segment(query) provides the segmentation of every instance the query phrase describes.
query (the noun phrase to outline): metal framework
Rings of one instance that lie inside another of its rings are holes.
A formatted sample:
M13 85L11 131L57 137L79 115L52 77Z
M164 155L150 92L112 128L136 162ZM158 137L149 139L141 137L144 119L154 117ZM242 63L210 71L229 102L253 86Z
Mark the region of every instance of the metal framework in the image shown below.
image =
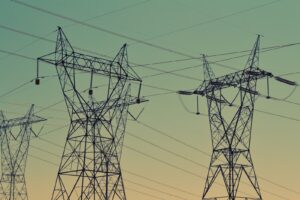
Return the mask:
M0 113L0 121L1 155L1 168L0 191L0 200L28 200L25 177L25 172L26 164L30 142L32 135L37 136L37 135L32 128L32 124L41 122L47 120L34 114L34 106L32 105L26 115L22 117L11 119L6 119L2 111Z
M192 92L186 91L179 91L179 94L186 95L198 95L205 96L207 101L213 151L203 194L202 200L234 200L238 199L249 200L262 200L262 197L250 152L250 146L254 107L256 98L259 94L256 87L259 79L267 78L267 98L269 98L269 78L273 78L272 73L259 69L259 56L260 36L258 36L244 69L239 71L216 78L204 54L203 57L204 80L200 86ZM283 79L279 77L273 77L278 81L291 85L296 83ZM227 190L216 188L220 182L216 182L221 180L221 184ZM242 183L248 186L246 190L242 191L241 187ZM197 110L198 115L200 110Z
M64 98L70 118L70 124L67 137L51 200L72 200L76 199L85 200L126 200L125 192L120 163L123 143L129 106L138 103L146 101L140 98L141 85L142 81L141 79L128 64L127 49L126 43L121 49L113 60L109 60L75 52L61 28L58 26L58 33L55 51L37 59L38 67L40 62L48 63L55 66ZM94 85L96 75L102 79L107 80L108 89L99 101L95 98L102 95L95 95ZM88 96L77 88L85 83L77 81L79 74L75 73L79 71L83 75L88 73ZM138 83L138 93L135 97L131 96L131 83ZM39 78L36 78L36 84L40 83ZM36 71L39 75L39 66Z

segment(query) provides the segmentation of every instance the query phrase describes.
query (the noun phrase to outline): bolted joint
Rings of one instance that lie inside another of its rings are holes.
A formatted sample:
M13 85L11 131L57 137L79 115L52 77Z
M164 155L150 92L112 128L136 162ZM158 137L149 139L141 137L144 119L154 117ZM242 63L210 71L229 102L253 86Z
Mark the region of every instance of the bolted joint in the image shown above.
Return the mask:
M141 102L140 98L137 98L136 103L139 103L137 104L141 103Z

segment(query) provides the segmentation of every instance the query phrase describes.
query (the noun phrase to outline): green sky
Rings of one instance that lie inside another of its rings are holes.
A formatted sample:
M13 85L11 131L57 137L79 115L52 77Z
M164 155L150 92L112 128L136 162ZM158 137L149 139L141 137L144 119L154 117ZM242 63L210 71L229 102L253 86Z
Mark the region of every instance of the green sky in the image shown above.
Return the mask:
M131 135L125 135L125 144L140 151L178 167L177 169L125 148L123 152L122 164L128 200L175 199L186 199L193 200L200 199L203 190L207 169L198 164L208 166L210 158L195 148L210 154L211 146L208 117L194 115L187 111L195 111L195 97L182 97L182 103L177 94L173 93L161 95L160 93L198 87L202 78L201 60L196 59L165 64L150 64L158 62L188 58L181 53L195 58L203 53L210 55L251 49L258 33L263 35L261 45L265 47L299 42L300 28L298 24L300 1L296 0L146 0L92 0L88 1L72 0L63 1L59 0L44 1L38 0L26 0L15 2L7 0L2 0L0 4L0 74L1 80L0 95L0 105L8 117L16 117L24 114L33 102L38 110L63 99L56 76L43 79L40 87L29 84L5 96L1 95L20 85L33 79L35 75L36 62L30 59L5 53L10 52L32 58L36 58L54 50L54 43L47 41L56 39L56 26L62 26L72 45L113 57L124 43L129 44L128 52L131 65L151 63L144 67L135 67L136 72L142 77L149 76L143 80L145 86L142 92L150 101L146 104L140 120L146 124L156 128L193 147L192 149L133 121L128 122L128 132L198 163L192 163L135 138ZM299 104L264 99L260 98L256 105L256 109L276 114L270 115L259 112L255 112L252 143L252 156L264 199L271 200L283 199L296 200L300 198L300 162L299 155L300 127ZM28 161L26 178L30 200L50 199L54 184L62 150L59 146L64 145L67 128L44 135L43 138L57 145L37 139L32 140ZM277 75L298 72L299 45L262 53L260 59L260 67ZM64 102L38 114L47 118L43 132L47 132L68 124L68 118ZM294 88L271 81L271 96L279 98L287 97ZM221 62L223 64L240 69L244 67L247 57ZM212 65L216 75L222 75L233 71L217 65ZM42 75L55 75L54 66L42 65ZM287 100L291 102L300 102L300 91L296 90ZM52 12L52 14L38 11L17 2L22 2ZM235 54L209 58L210 61L217 61L242 54ZM285 77L300 83L299 73L286 75ZM174 74L166 73L155 76L161 70L168 71L187 68ZM133 175L132 172L165 184L165 186ZM201 98L200 110L207 113L205 101ZM86 26L73 21L79 21L90 25ZM274 115L290 116L289 119ZM138 108L133 108L133 112L138 112ZM266 93L263 87L260 93ZM53 13L61 16L56 18ZM159 89L154 86L166 89Z

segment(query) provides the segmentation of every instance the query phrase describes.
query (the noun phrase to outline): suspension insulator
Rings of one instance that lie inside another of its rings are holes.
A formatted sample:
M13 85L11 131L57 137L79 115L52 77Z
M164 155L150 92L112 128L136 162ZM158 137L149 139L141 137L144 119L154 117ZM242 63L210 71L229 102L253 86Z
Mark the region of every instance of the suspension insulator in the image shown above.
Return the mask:
M275 79L280 82L290 85L294 86L298 84L296 82L285 79L278 76L276 76Z
M35 80L35 85L40 85L40 80L41 79L37 78Z

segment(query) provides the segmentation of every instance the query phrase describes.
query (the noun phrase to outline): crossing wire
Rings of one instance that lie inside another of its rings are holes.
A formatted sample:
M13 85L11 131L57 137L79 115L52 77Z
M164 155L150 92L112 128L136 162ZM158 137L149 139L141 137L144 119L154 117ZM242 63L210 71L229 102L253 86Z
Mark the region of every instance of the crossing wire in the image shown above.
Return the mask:
M256 109L254 109L258 112L273 116L275 116L286 119L296 121L300 121L300 119L293 117L288 116L280 114L278 114L262 110ZM160 87L147 85L145 84L146 87L150 87L164 90L167 91L165 90L169 91L165 93L156 94L148 95L151 96L156 96L170 94L174 92L174 93L177 91L162 88ZM282 101L296 105L299 103L289 101L287 100L280 100ZM52 105L48 106L47 109L48 107L50 108L58 104L63 102L62 100L58 102L57 102ZM58 75L51 75L48 77L53 77ZM46 77L48 76L43 76ZM24 84L26 85L25 82ZM13 88L12 90L14 90ZM47 110L46 108L45 110Z
M196 162L189 159L184 158L183 156L171 151L164 148L148 141L127 131L126 130L126 134L136 138L144 142L152 145L159 149L186 160L207 169L207 167L201 164ZM190 173L189 171L182 168L176 166L167 162L156 158L131 147L125 145L125 147L142 155L150 158L159 162L163 163L167 165L185 172L195 176L197 176L201 178L202 177L194 173ZM159 133L170 138L171 138L177 142L191 148L195 150L196 149L191 145L188 145L184 143L181 143L181 140L179 140L173 137L169 137L170 135L163 132L155 128L151 127L152 130L159 131ZM276 183L272 181L262 177L258 177L272 184L297 194L300 194L300 193L295 191L291 189ZM40 139L58 147L63 147L57 144L47 140L40 138L38 139ZM282 198L283 197L279 195L269 191L263 190L261 191L263 191L278 197ZM197 147L196 150L202 153L205 155L210 157L210 154L199 149ZM150 126L145 124L148 129Z
M280 116L283 117L281 115L277 115L275 116ZM295 120L294 118L293 120ZM266 112L265 111L265 113L266 113ZM269 112L269 114L270 114L270 113Z
M41 36L38 36L31 33L26 32L9 27L0 24L0 28L21 34L43 40L48 42L55 43L55 41L54 40L50 40ZM228 69L233 70L238 70L237 68L226 65L219 63L222 61L226 61L242 57L248 56L248 54L229 58L217 61L212 61L209 63L214 64L215 64ZM261 52L266 52L271 50L284 48L292 46L299 45L300 43L296 42L297 43L292 43L280 45L276 45L264 48L263 47ZM35 62L35 59L30 57L19 54L15 52L11 52L3 50L1 51L0 49L0 52L25 58L30 60L34 60ZM110 58L112 57L106 55L100 54L96 52L84 49L77 47L73 47L76 49L86 52ZM175 76L189 79L194 80L198 80L197 78L188 76L182 77L182 75L177 74L171 71L165 73L171 74ZM158 64L171 63L176 61L180 61L180 59L176 59L178 60L165 61L153 63L150 63L153 65ZM146 69L163 72L161 73L162 75L164 71L161 70L153 67L147 67ZM137 64L133 63L135 67L140 66L144 67L149 65L151 64ZM196 57L195 58L181 59L183 60L200 59L202 58ZM230 53L226 53L220 54L218 55L222 55L229 54L227 55L233 54L238 52L232 52ZM250 51L252 50L243 50L239 52L245 52ZM216 54L212 56L216 56L219 54ZM173 70L176 71L178 70Z
M28 154L28 156L38 160L42 161L46 163L57 167L57 164L48 160L39 157L31 154ZM126 187L126 189L132 190L136 192L140 193L146 196L153 197L151 198L166 200L159 197L155 196L154 195L143 192L141 192L138 190L134 190L129 187ZM161 193L163 192L162 191L157 189L151 188L142 184L138 184L141 186L150 190L155 191ZM164 192L162 193L167 194L168 193ZM182 197L180 197L183 199L186 199Z
M144 153L138 150L128 146L124 146L127 148L140 154L167 165L193 175L199 176L194 173L179 167L176 168L176 166L170 163L166 162ZM179 142L184 145L194 149L193 146L189 145L186 145L179 140L173 137L169 137L169 134L163 133L164 132L157 130L159 129L154 129L154 128L147 125L145 126L153 130L157 131L165 136L167 136L178 142ZM158 146L159 145L153 145L160 148L159 149L163 150L176 156L181 158L183 157L174 152L173 153L170 151ZM295 193L296 192L286 187L276 183L277 184L274 184ZM275 196L282 198L283 197L279 195L265 190L264 191ZM42 139L42 140L47 142L58 147L62 147L61 146L51 142L44 139ZM265 180L270 183L274 183L274 182L264 178L262 179ZM128 131L126 131L126 133L132 136L133 135L132 133L128 133ZM55 130L54 131L56 131L65 127L61 127ZM146 141L148 144L152 144L151 143ZM200 164L200 166L205 167L206 169L206 167ZM139 137L134 137L140 139L142 139ZM204 152L200 150L200 152L204 153L206 152ZM205 154L209 156L209 154L207 153ZM52 132L54 132L53 131L49 131ZM40 136L39 139L41 139ZM143 140L144 141L145 143L145 140ZM198 164L199 166L199 163Z
M195 196L199 196L195 194L181 189L173 186L170 187L170 185L164 184L156 180L151 179L137 174L133 172L127 171L129 170L123 170L126 172L140 178L145 179L149 181L153 182L157 184L163 185L163 186L171 188L177 190L179 190L184 193ZM62 148L64 147L56 143L50 141L40 137L43 136L44 136L50 133L52 133L61 129L65 127L66 126L63 126L45 133L45 134L38 136L37 139L39 139L57 147ZM49 151L35 146L31 144L30 143L30 147L31 147L40 151L42 151L49 154L59 158L62 157ZM169 193L166 193L162 191L158 190L157 189L156 191L167 194L171 196L175 196ZM180 198L185 199L182 197L177 196L177 198ZM33 140L37 138L32 138L29 140ZM155 189L152 188L152 190L156 190ZM144 187L146 186L141 185ZM54 165L57 166L57 164ZM149 189L151 189L150 186ZM43 161L45 161L44 159Z
M189 172L189 171L179 167L176 167L176 165L174 165L165 161L163 161L154 157L144 153L138 150L128 146L125 146L125 148L127 148L140 154L162 163L185 172L199 177L199 175L194 174L196 173ZM182 158L182 156L179 156L177 153L169 151L164 148L154 144L153 146L159 147L158 148L174 155ZM299 194L299 193L284 186L282 186L279 184L275 183L274 185L275 185L284 189L286 189L292 192ZM40 139L55 146L62 148L63 147L59 145L50 141L43 139L39 137L39 139ZM283 198L284 197L269 191L263 190L261 190L265 192L281 198ZM262 179L265 180L270 183L274 183L274 182L264 178ZM198 163L197 163L199 166L207 168L205 166ZM126 131L127 134L131 136L133 135L133 134ZM145 143L151 144L151 143L143 139L142 141L147 142ZM164 133L163 135L167 136L169 135ZM141 138L139 137L134 137L137 138L141 140ZM159 133L163 133L163 132L158 130L159 132ZM176 142L177 140L176 138L172 138L175 139ZM207 153L205 154L209 156L209 154ZM157 130L158 129L151 129L153 130ZM194 164L196 163L194 162L193 162ZM53 132L52 130L51 132ZM203 176L202 178L204 178ZM192 147L193 149L193 146Z
M37 38L48 42L55 43L55 41L54 40L50 40L46 38L22 31L9 27L5 26L0 24L0 28L1 28L14 32L31 37ZM16 56L24 58L29 60L36 61L36 59L31 57L22 55L15 52L13 52L5 50L0 50L0 52L7 54ZM84 52L91 53L99 56L103 56L107 58L113 58L111 57L106 55L100 54L96 52L84 49L74 46L74 48ZM153 70L154 71L164 72L163 70L157 69L153 67L146 67L145 69ZM185 77L185 78L198 81L198 79L194 77L186 76ZM182 75L170 72L168 73L170 74L178 77L182 77L180 76ZM132 63L137 66L140 65L132 62L131 62Z
M258 112L273 116L275 116L286 119L296 121L300 121L300 119L293 117L288 116L280 114L278 114L262 110L256 109L254 109ZM176 91L167 89L159 88L163 90L167 90L169 91L165 93L153 94L148 96L156 96L170 94ZM54 103L54 104L47 107L48 108L54 107L56 105L63 102L61 99L59 102ZM286 100L280 100L282 101L296 105L300 103L293 102ZM146 86L159 89L158 88L160 87L145 85ZM56 76L58 75L50 75L50 77ZM11 91L7 91L10 93L11 93ZM44 109L42 110L46 110L48 109ZM15 92L15 89L11 89L14 90ZM25 82L24 85L26 85ZM48 76L43 76L46 77ZM39 110L38 112L40 112Z
M208 157L212 156L208 153L207 152L202 150L187 143L183 142L180 140L172 136L172 135L151 126L139 120L136 120L138 123L147 128L153 131L170 139L174 141L191 149L201 153L202 154ZM276 185L281 188L293 193L300 195L300 192L298 192L295 190L289 188L280 184L274 182L270 180L263 177L257 177L264 180L272 184L272 183L276 183L272 185Z
M56 41L48 39L42 36L40 36L13 28L0 24L0 28L11 31L16 33L35 38L39 40L41 40L52 43L56 43L54 42ZM184 61L196 60L200 60L202 58L200 57L196 57L192 58L178 59L172 60L162 61L144 64L138 64L134 63L133 67L144 67L148 66L179 62ZM284 48L299 45L300 43L300 42L296 42L292 43L285 44L279 45L277 45L261 48L261 53L266 52L271 50ZM207 57L212 57L228 55L243 53L247 52L251 52L251 50L244 50L240 51L237 51L218 54L211 55L207 55ZM74 48L80 50L84 52L92 53L92 54L106 57L111 58L113 58L112 57L102 54L97 53L99 52L92 51L78 47L74 46ZM0 50L3 53L9 54L25 58L31 60L35 61L35 59L33 58L22 55L15 52L6 51L4 50ZM221 66L225 67L229 69L236 70L236 68L230 68L230 66L220 64L219 62L223 61L221 60L219 61L214 61L210 63L215 64L217 64ZM234 57L224 60L225 61L246 56L250 54L246 54L239 57Z
M152 130L170 138L183 145L198 151L202 153L207 156L209 156L211 155L206 152L205 152L200 149L196 148L193 146L183 142L180 140L163 132L144 123L140 121L136 121L138 122L144 126L149 128ZM127 132L127 134L138 139L158 148L164 151L172 154L176 156L184 159L200 166L205 167L205 166L201 164L186 158L183 156L171 151L157 145L146 140L141 138L141 137L133 135L132 133ZM297 192L279 184L275 183L274 182L262 177L258 177L268 182L273 184L290 191L291 192L295 193L300 194L299 192ZM65 127L67 126L63 126L52 131L50 133ZM52 143L52 144L57 146L57 144L56 143ZM48 143L50 142L48 141L47 141ZM42 138L41 140L43 140Z
M276 0L269 2L252 7L237 11L237 12L230 13L226 15L221 16L211 19L209 19L205 21L184 27L165 33L160 34L150 38L146 39L146 41L150 41L151 40L160 38L164 36L168 36L172 34L187 30L193 28L197 27L214 22L230 17L245 13L250 11L255 10L259 8L265 7L278 2L283 1L281 0ZM16 1L20 2L18 0L14 0L12 1ZM142 43L140 42L134 41L137 43ZM144 44L143 42L142 44Z
M135 3L119 8L103 13L102 14L91 17L84 20L83 21L85 22L90 21L92 20L101 18L105 16L113 14L124 11L125 10L132 8L148 3L152 1L153 0L146 0L144 1L139 1ZM71 24L69 24L62 27L67 28L68 28L77 24L78 23L73 23Z
M22 1L16 0L12 0L12 2L43 13L57 17L61 19L62 19L73 22L92 29L122 38L130 40L139 43L143 44L147 46L171 53L189 58L195 58L195 56L192 56L185 53L181 52L168 48L139 39L120 33L112 31L113 30L106 29L102 27L90 24L80 20L74 19L74 18L63 15L37 6L35 6L32 4L26 3ZM245 10L244 10L234 13L228 15L228 16L232 16L237 14L246 12L249 10L257 9L255 8L249 8ZM266 6L272 4L270 1L269 3L263 4L259 6L257 6L257 8ZM282 0L274 0L273 3L281 1ZM225 17L224 15L221 19Z
M184 172L191 175L205 180L206 178L190 171L183 168L177 166L173 164L157 158L153 156L149 155L138 150L133 148L126 145L123 146L128 149L129 149L146 157L150 158L166 165L176 169ZM222 186L222 184L218 183L217 184L217 185ZM55 144L57 146L61 146L59 147L63 148L62 146ZM280 197L282 196L278 195L276 196ZM286 200L288 200L287 198Z
M135 152L146 157L151 158L151 159L164 164L175 169L179 170L196 177L206 180L206 178L195 173L180 167L171 163L165 161L158 158L145 153L138 150L129 146L125 145L124 146L125 148L130 149L130 150ZM288 200L288 199L282 196L272 192L265 190L261 190L263 191L277 197ZM217 184L217 185L222 186L222 184L218 183ZM62 149L62 146L55 144L56 146L60 146ZM127 131L126 132L127 134Z

